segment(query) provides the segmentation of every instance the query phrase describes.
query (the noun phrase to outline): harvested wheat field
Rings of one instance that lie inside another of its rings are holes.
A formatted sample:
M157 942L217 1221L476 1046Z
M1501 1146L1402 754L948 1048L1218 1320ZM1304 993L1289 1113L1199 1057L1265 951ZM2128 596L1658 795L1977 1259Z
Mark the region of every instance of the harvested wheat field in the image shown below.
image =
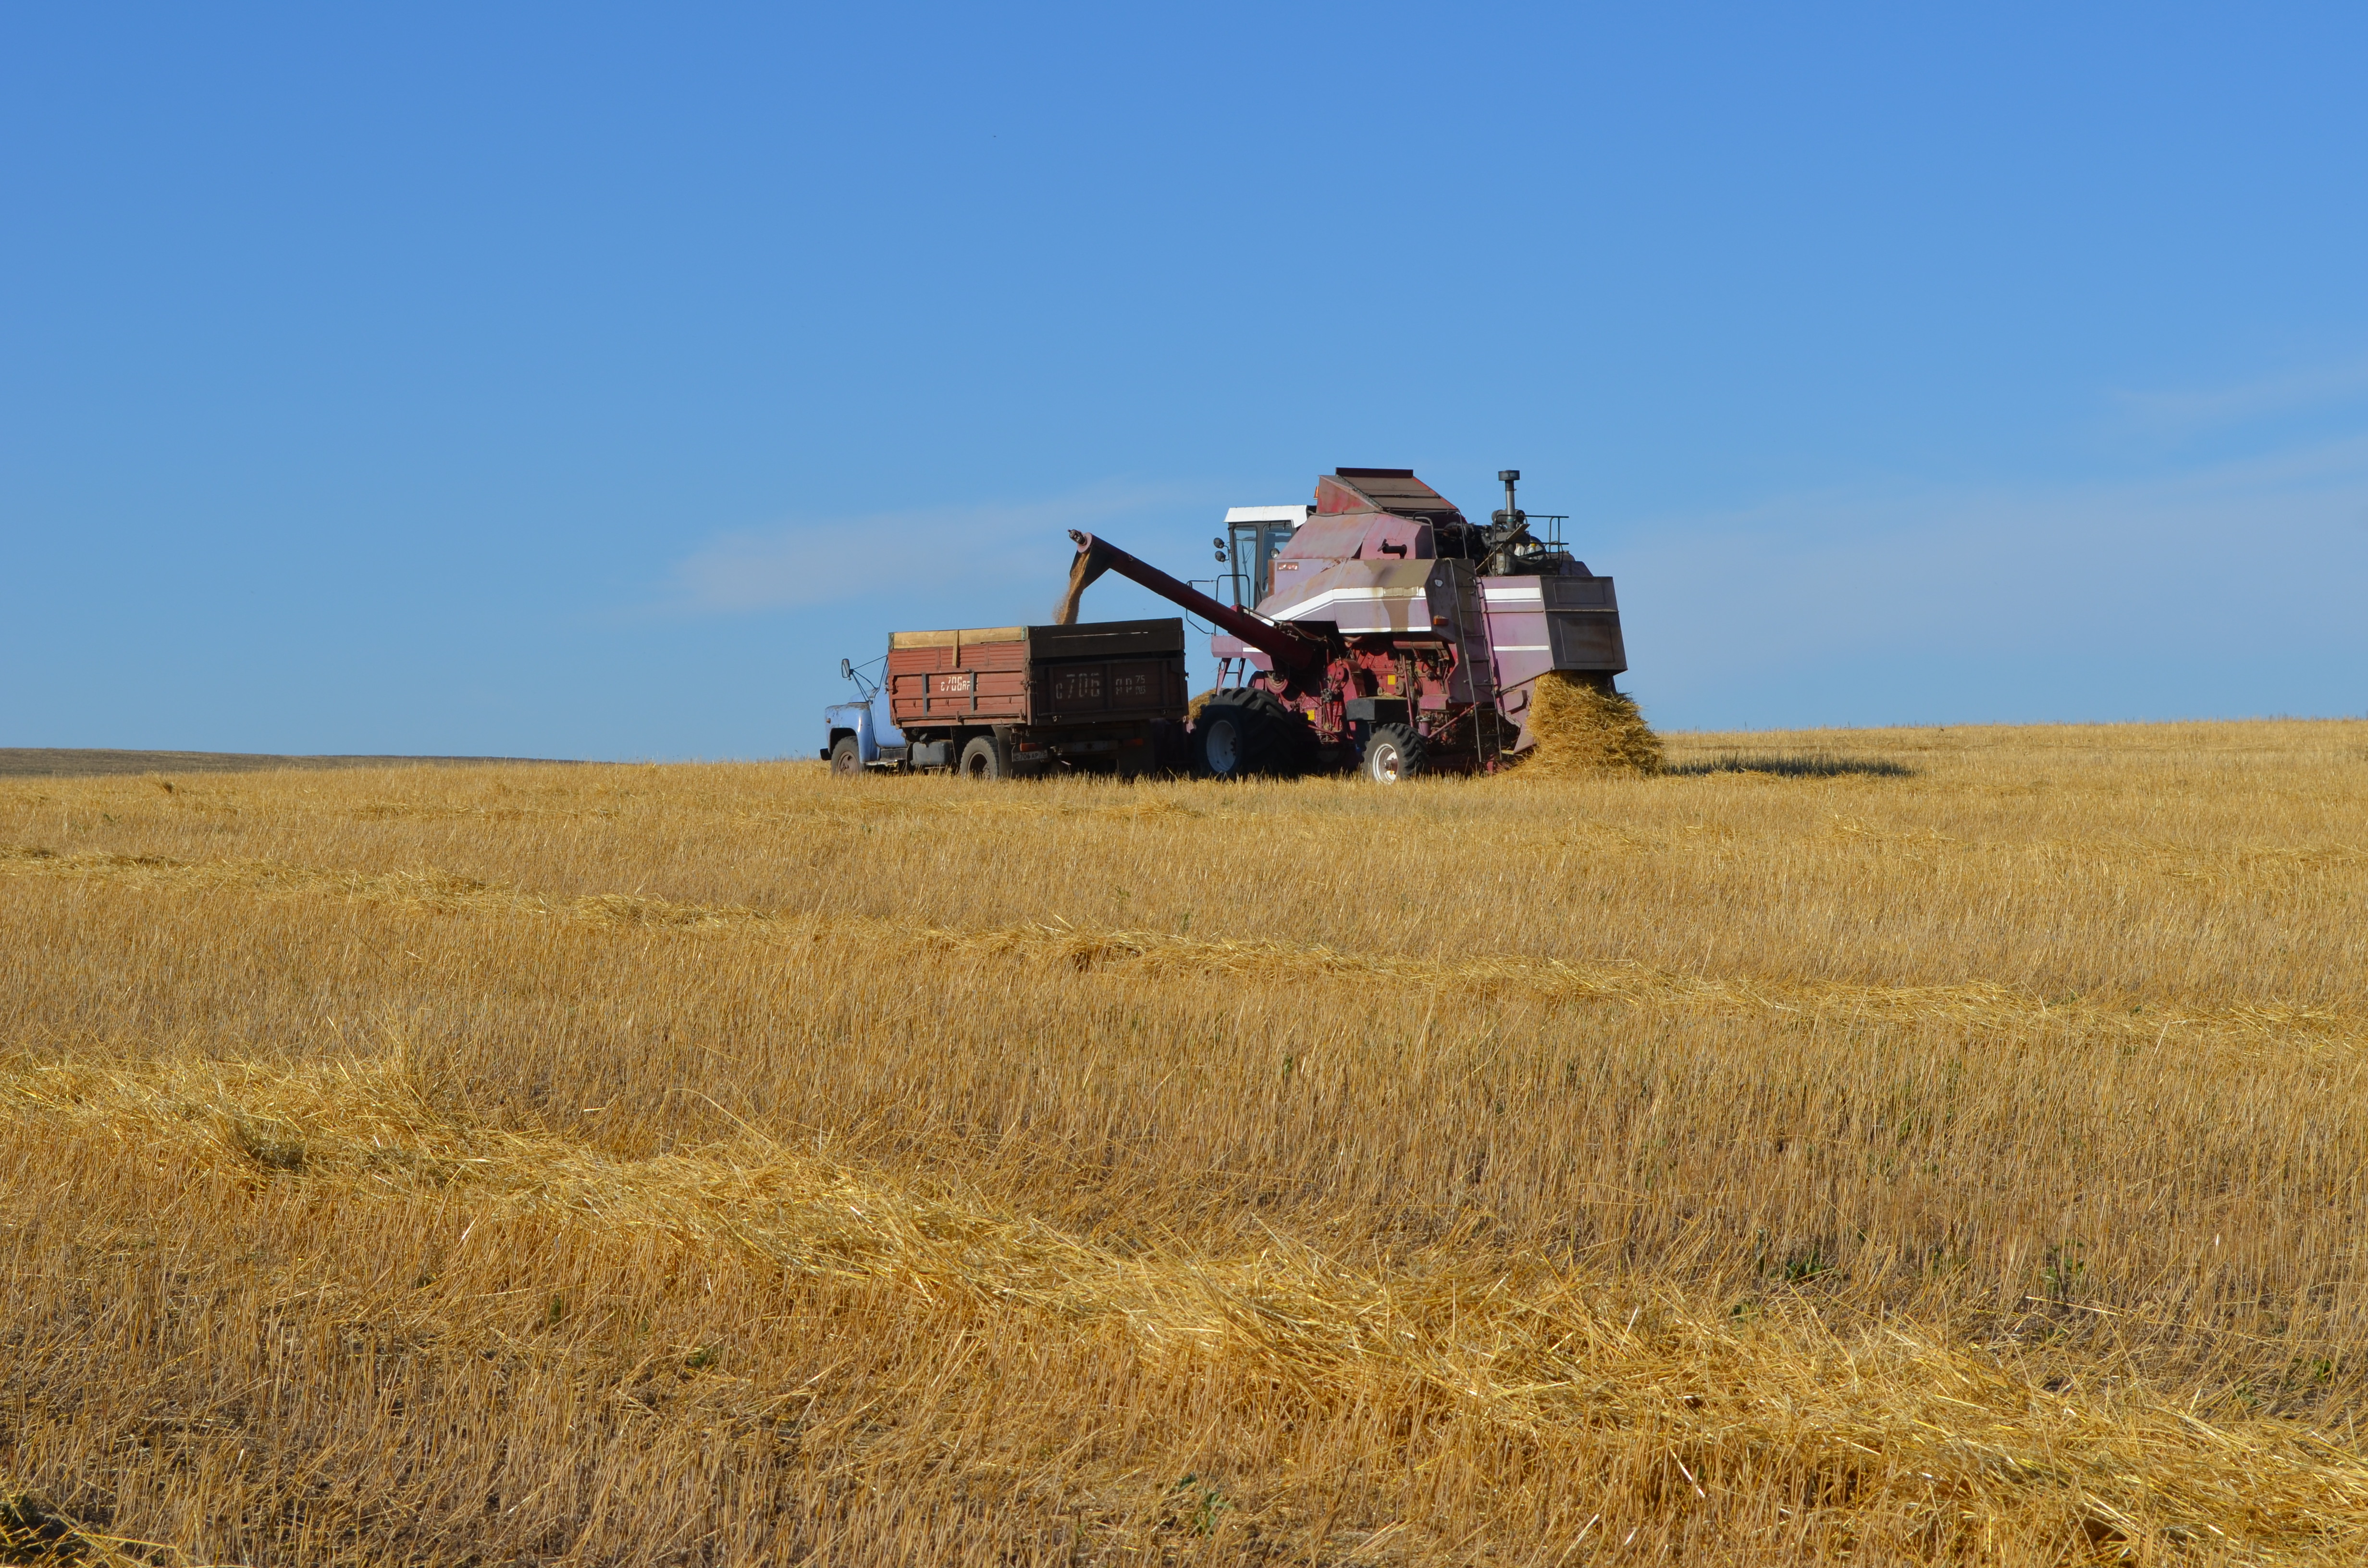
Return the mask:
M1372 785L840 780L818 766L502 767L0 780L0 1532L91 1562L297 1563L2357 1563L2368 1551L2368 722L1665 736L1666 768Z

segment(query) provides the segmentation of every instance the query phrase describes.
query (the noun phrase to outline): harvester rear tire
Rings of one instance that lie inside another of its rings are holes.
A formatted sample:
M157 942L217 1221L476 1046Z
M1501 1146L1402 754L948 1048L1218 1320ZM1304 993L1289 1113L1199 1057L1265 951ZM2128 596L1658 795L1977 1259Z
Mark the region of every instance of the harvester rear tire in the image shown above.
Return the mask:
M1008 778L1011 773L1009 762L1002 745L995 736L980 735L972 740L962 748L957 768L963 778L989 780Z
M1406 725L1385 724L1374 726L1366 744L1360 767L1366 778L1377 783L1395 784L1422 773L1427 758L1426 743L1418 732Z
M847 777L860 776L863 770L860 744L855 736L842 736L833 746L829 763L830 770L835 776Z

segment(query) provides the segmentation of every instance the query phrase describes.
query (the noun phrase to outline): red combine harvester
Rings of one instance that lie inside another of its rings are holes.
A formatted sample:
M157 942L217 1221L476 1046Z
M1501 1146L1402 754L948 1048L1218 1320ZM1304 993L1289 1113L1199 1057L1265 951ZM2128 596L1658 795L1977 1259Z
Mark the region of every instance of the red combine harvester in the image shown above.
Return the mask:
M1073 623L1083 587L1106 572L1117 572L1213 624L1221 683L1194 718L1189 740L1196 769L1212 777L1360 770L1384 783L1426 771L1490 771L1535 743L1527 722L1537 678L1552 670L1608 690L1626 664L1612 578L1594 575L1557 540L1552 517L1542 539L1515 501L1519 471L1501 472L1507 504L1486 523L1474 523L1408 470L1344 468L1319 478L1313 507L1235 509L1218 558L1232 567L1237 605L1225 604L1082 531L1071 531L1078 551L1057 623Z

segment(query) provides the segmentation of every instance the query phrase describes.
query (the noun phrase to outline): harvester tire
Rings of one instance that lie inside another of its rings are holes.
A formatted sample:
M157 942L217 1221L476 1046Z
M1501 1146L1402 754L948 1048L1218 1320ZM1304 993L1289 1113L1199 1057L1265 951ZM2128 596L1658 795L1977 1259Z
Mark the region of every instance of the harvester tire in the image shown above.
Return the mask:
M1268 748L1264 765L1268 773L1292 778L1315 770L1317 766L1319 744L1315 733L1303 714L1287 707L1269 693L1255 692L1266 715Z
M1238 703L1212 701L1204 705L1193 722L1190 741L1193 770L1204 777L1220 779L1237 779L1255 772L1260 716Z
M854 735L843 736L833 745L829 763L830 770L835 776L848 777L860 776L863 770L860 744Z
M957 770L963 778L988 780L1008 778L1011 774L1009 760L1001 743L993 735L980 735L973 739L962 748Z
M1420 733L1408 725L1384 724L1373 727L1366 744L1360 767L1366 778L1377 783L1394 784L1423 772L1427 755L1426 744Z
M1195 771L1212 778L1238 778L1260 774L1291 777L1305 769L1314 739L1304 722L1270 693L1260 689L1227 691L1203 704L1193 722L1190 744Z

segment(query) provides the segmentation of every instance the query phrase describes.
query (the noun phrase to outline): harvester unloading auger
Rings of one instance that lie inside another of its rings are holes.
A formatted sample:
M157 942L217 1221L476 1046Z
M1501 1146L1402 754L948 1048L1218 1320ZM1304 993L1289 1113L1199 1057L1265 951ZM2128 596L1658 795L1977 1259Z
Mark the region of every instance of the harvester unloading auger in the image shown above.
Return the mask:
M1071 530L1078 551L1055 622L1073 624L1084 588L1106 571L1125 576L1213 624L1221 683L1193 719L1190 739L1196 767L1214 777L1360 770L1386 782L1423 771L1492 771L1535 744L1529 722L1538 681L1551 671L1609 694L1626 665L1612 579L1593 574L1554 540L1536 537L1515 498L1519 471L1503 471L1507 505L1477 525L1408 470L1344 468L1318 479L1314 505L1284 540L1281 529L1257 531L1257 560L1244 563L1241 535L1231 545L1236 582L1249 581L1255 610L1227 605L1082 531Z

